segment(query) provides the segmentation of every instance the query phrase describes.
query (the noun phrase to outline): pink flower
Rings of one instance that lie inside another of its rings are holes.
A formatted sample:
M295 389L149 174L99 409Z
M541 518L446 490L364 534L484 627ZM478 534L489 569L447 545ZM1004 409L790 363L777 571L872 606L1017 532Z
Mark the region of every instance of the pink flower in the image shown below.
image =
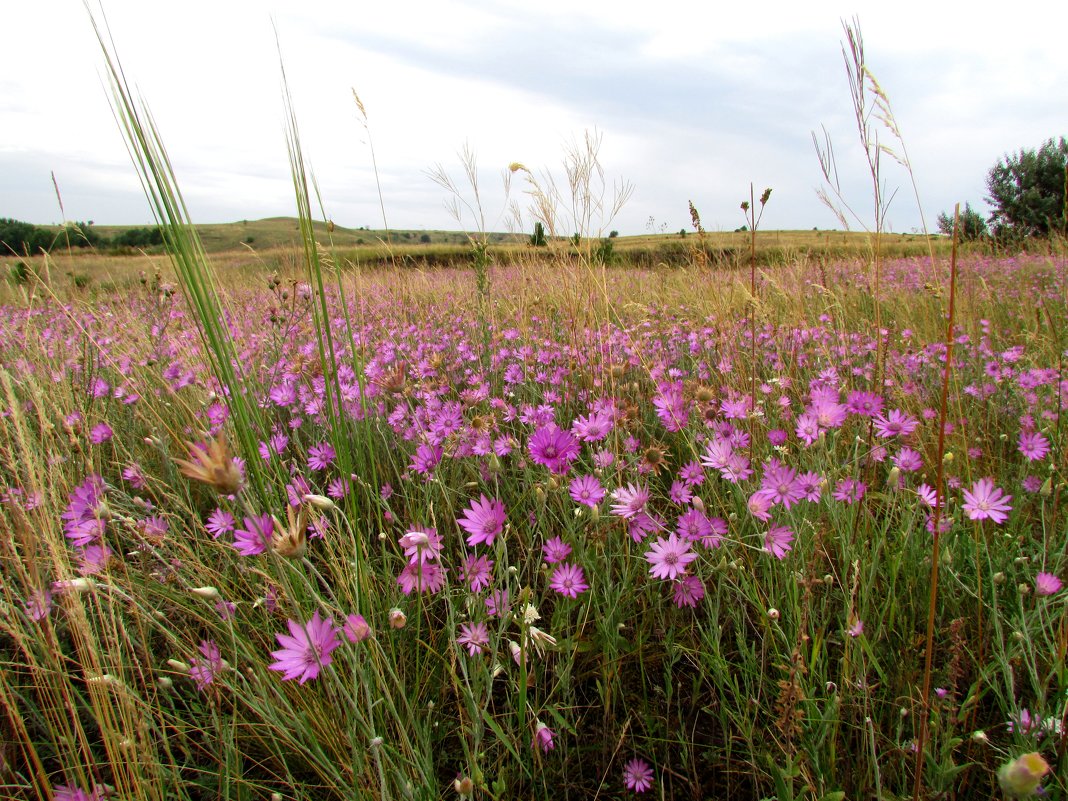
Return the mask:
M443 546L443 539L432 527L423 529L412 529L398 539L398 543L403 549L410 562L420 562L438 560Z
M648 489L632 484L616 489L612 494L614 503L611 507L612 513L629 520L642 513L650 497Z
M580 503L590 507L596 507L605 496L605 491L598 479L592 475L585 475L573 479L570 484L570 496L576 503Z
M489 632L485 623L480 622L478 623L465 623L461 624L461 635L457 638L456 642L467 649L469 655L474 656L482 652L483 648L489 645Z
M417 590L421 592L436 593L444 587L445 581L445 570L437 562L409 562L398 576L397 582L406 596Z
M190 660L190 675L194 680L198 689L203 690L212 683L216 674L222 671L224 666L220 651L216 643L211 640L205 640L200 643L199 650L203 658L195 657Z
M330 665L332 661L331 652L339 646L338 633L331 618L321 619L317 610L310 621L302 625L293 620L288 621L289 635L283 634L275 635L282 648L271 653L277 660L268 667L283 673L283 680L299 679L300 684L318 677L321 668Z
M372 633L371 627L362 615L356 614L349 614L342 628L343 635L352 643L358 643L370 637Z
M497 535L501 533L505 520L505 508L502 502L496 499L490 500L483 494L477 502L473 501L464 513L464 517L457 521L458 525L469 534L466 541L470 547L483 542L488 546L492 546Z
M113 437L113 431L109 425L105 422L101 422L92 428L89 437L90 442L94 444L101 444L109 440Z
M538 464L545 466L552 472L558 474L563 474L568 471L570 462L578 457L580 450L579 440L569 430L557 428L553 423L537 430L531 438L528 445L532 461Z
M636 793L643 793L652 788L654 781L654 775L652 767L642 758L633 758L624 765L623 780L626 788Z
M773 526L767 533L765 537L765 544L763 548L766 552L770 553L778 559L782 560L789 551L792 550L792 543L795 536L790 528L783 526Z
M39 622L45 619L49 614L52 608L52 594L47 590L38 589L33 591L29 597L24 602L23 609L28 618L34 622Z
M579 594L587 590L589 586L585 580L583 571L581 567L566 562L557 567L553 573L549 584L550 588L562 595L572 598L577 598Z
M1020 452L1026 458L1031 461L1042 459L1049 453L1050 449L1049 442L1041 433L1034 431L1021 431L1018 442L1018 448Z
M650 573L653 577L672 580L686 573L687 565L697 558L697 554L690 551L691 543L687 540L680 540L673 532L666 538L658 537L651 547L644 555L647 561L651 564Z
M571 554L572 549L570 545L566 543L558 536L546 541L543 545L543 557L546 563L551 564L555 564L564 560Z
M257 555L265 552L270 546L274 530L274 522L271 514L263 514L257 517L244 517L244 529L235 530L233 547L240 553L245 556Z
M1039 572L1036 577L1035 582L1036 594L1045 596L1052 595L1060 591L1063 585L1060 579L1054 574L1043 572Z
M461 564L460 573L461 579L467 582L472 592L479 592L490 584L492 577L491 573L494 562L483 555L478 557L472 554L467 556Z
M688 575L682 577L674 584L673 593L673 599L676 606L680 608L684 606L695 608L705 595L704 585L698 576Z
M547 753L555 747L554 742L554 732L547 726L539 720L535 725L535 733L532 743L532 747L536 749L540 747L544 753Z
M1000 488L995 487L992 478L983 478L975 483L971 491L964 490L963 495L965 503L961 506L971 520L981 520L989 518L997 524L1003 523L1007 518L1007 514L1012 508L1009 503L1013 496L1005 495Z
M323 442L309 448L308 453L308 466L313 470L319 471L327 469L333 462L336 457L336 452L330 443Z

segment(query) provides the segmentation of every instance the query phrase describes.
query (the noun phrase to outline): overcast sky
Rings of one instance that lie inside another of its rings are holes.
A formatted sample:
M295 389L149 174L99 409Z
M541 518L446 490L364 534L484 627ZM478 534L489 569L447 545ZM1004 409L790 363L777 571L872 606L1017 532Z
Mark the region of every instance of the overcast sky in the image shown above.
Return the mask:
M128 78L152 108L194 222L221 222L296 214L285 147L277 30L308 163L318 179L327 215L343 226L381 227L382 217L367 133L373 141L386 216L392 228L458 229L446 206L449 195L425 174L439 163L463 185L458 152L466 143L477 156L488 229L505 230L502 172L513 160L561 180L566 145L596 129L608 190L617 179L633 183L634 194L616 219L592 222L628 234L690 227L687 201L694 201L708 230L731 230L745 223L738 205L754 186L775 189L761 225L768 230L841 227L815 195L823 181L811 136L826 127L834 144L843 193L869 226L872 220L870 179L857 133L842 55L843 21L859 14L869 67L889 97L911 161L927 223L960 200L984 210L986 171L1003 155L1068 133L1068 60L1063 56L1068 4L1019 0L986 14L976 4L915 2L850 5L832 2L742 3L602 0L365 1L293 0L104 0L104 9ZM145 224L153 219L110 109L99 47L81 0L7 3L0 59L0 215L44 224L63 220L50 174L54 173L68 218L107 224ZM897 191L886 220L895 232L920 228L920 216L908 175L884 162L886 193ZM366 108L368 131L362 127L351 90L356 89ZM526 206L523 180L516 180L511 197Z

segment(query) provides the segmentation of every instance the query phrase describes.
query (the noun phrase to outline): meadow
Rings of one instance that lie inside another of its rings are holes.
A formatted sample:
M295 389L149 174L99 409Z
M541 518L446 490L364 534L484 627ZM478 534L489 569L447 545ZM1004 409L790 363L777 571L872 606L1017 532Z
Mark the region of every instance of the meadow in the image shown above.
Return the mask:
M485 234L468 234L466 264L431 268L354 257L314 215L294 116L287 128L298 213L298 249L211 255L188 218L158 134L105 45L119 119L167 243L167 255L39 257L6 280L0 318L0 796L64 801L246 799L624 798L771 799L1066 797L1068 768L1068 526L1064 514L1068 335L1068 257L1058 241L1038 255L956 251L922 240L926 255L896 252L878 224L855 253L785 243L756 229L769 192L745 208L749 229L728 261L707 258L697 216L685 250L649 265L610 258L587 212L544 248L515 246L499 259ZM572 199L587 201L599 168L595 147L568 155ZM553 194L518 164L547 222Z

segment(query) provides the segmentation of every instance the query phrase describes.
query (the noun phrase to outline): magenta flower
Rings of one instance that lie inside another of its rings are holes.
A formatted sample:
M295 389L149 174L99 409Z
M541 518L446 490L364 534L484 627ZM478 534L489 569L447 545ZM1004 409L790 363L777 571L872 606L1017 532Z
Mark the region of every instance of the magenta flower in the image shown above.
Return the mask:
M1045 572L1039 572L1036 577L1035 582L1036 594L1045 596L1052 595L1060 591L1063 585L1061 581L1056 575Z
M479 592L490 584L492 577L492 569L494 562L483 555L478 557L472 554L465 557L460 569L460 575L462 580L467 582L472 592Z
M576 418L572 425L572 433L582 441L591 442L599 441L605 438L612 428L612 419L607 415L599 411L586 416Z
M963 495L965 503L961 506L971 520L991 519L996 524L1002 524L1007 518L1007 514L1012 508L1010 503L1012 496L1004 494L1002 490L994 486L992 478L984 478L977 481L971 490L964 490Z
M363 616L358 614L349 614L343 624L342 631L345 637L352 643L358 643L370 637L372 633L371 627Z
M540 747L543 753L547 753L555 747L554 740L554 732L547 726L539 720L535 725L535 733L532 742L532 747L536 749Z
M429 475L441 461L443 456L443 449L441 445L431 445L423 443L419 445L412 459L410 467L413 471L422 475Z
M1050 449L1049 441L1040 433L1036 431L1021 431L1019 437L1018 444L1018 448L1021 454L1026 458L1031 461L1042 459L1049 453Z
M692 508L679 516L676 525L676 533L682 538L691 542L703 541L713 535L713 527L706 515L698 509Z
M570 484L570 496L575 502L591 507L596 507L604 497L606 493L599 480L594 475L586 475L574 478Z
M510 607L509 594L508 589L498 589L490 592L484 602L487 614L491 617L503 617L508 611Z
M436 562L426 561L428 562L409 562L398 576L397 581L405 595L409 595L414 591L427 592L432 594L438 592L445 586L446 571Z
M762 479L760 492L766 494L772 504L781 504L788 510L803 498L804 494L801 486L797 480L797 470L773 460L766 468Z
M244 517L244 529L239 529L234 532L234 540L233 547L244 556L251 556L263 553L270 547L274 531L274 522L271 514L263 514L256 517Z
M631 484L621 487L612 492L614 502L611 508L611 512L625 519L630 519L643 512L650 497L648 489Z
M795 536L790 528L783 526L773 526L767 533L765 537L765 543L763 549L780 560L784 559L786 554L792 549L792 543Z
M915 418L900 410L894 408L885 416L878 414L874 416L874 426L876 434L883 438L890 438L896 436L906 436L915 431L919 424Z
M489 645L489 632L485 623L480 622L478 623L465 623L461 624L461 634L457 638L456 643L466 648L470 656L474 656L482 652L483 649Z
M496 499L490 500L483 494L477 502L473 501L464 513L464 517L457 521L458 525L469 534L466 541L469 546L474 546L480 543L484 543L488 546L492 546L497 535L501 533L505 520L505 508L502 502Z
M652 788L654 781L654 775L652 767L643 758L635 758L628 761L624 766L623 777L624 784L627 789L637 793L643 793Z
M70 494L68 505L61 516L64 521L65 534L75 546L85 546L99 539L105 530L105 517L107 513L107 507L104 499L105 487L102 477L94 474L89 476Z
M101 422L92 428L89 435L89 441L93 444L101 444L111 439L114 433L111 427L105 422Z
M553 590L562 595L575 599L581 593L587 590L589 586L585 580L583 571L581 567L567 563L563 563L556 568L552 575L549 586Z
M34 622L39 622L45 619L49 614L52 608L52 594L47 590L36 589L30 595L24 602L23 609L28 618Z
M319 471L327 469L333 462L336 457L335 449L327 442L323 442L309 448L308 453L308 466L313 470Z
M703 583L699 577L687 574L674 583L673 592L673 599L676 606L680 608L684 606L695 608L705 595L705 591Z
M195 657L190 660L190 675L194 680L198 689L203 690L212 683L216 675L223 670L224 665L219 648L213 640L203 640L199 647L202 657Z
M299 684L304 684L307 680L317 678L322 668L332 663L331 652L341 644L337 636L338 632L329 616L323 621L317 610L310 621L303 625L293 620L288 621L289 635L276 633L276 639L282 648L271 653L277 660L268 667L283 673L283 680L299 679Z
M399 538L398 543L403 549L410 562L417 562L434 561L439 559L443 546L443 538L432 528L409 530L406 534Z
M571 461L578 457L580 450L579 440L567 429L560 429L552 424L537 430L530 440L528 446L532 461L548 468L552 473L563 474L567 472Z
M543 545L543 557L546 563L551 564L555 564L564 560L571 554L572 548L558 536L546 541Z
M848 505L850 505L860 500L864 495L866 488L864 483L848 476L838 481L832 494L833 498Z
M206 530L211 534L214 539L217 539L223 534L229 533L235 529L236 521L231 513L220 508L216 508L209 516L205 524Z
M687 540L681 540L673 533L666 538L659 537L652 545L650 550L644 554L647 561L651 564L650 573L653 577L671 580L685 574L689 563L697 559L697 554L691 551L691 543Z

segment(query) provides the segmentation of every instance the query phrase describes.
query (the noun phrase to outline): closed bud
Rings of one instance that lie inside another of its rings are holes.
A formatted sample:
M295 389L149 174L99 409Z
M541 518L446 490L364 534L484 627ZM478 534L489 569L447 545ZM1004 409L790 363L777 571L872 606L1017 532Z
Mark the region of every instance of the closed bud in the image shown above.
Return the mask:
M212 586L205 586L203 587L191 588L190 592L195 595L206 600L218 600L221 596L221 595L218 589Z
M404 628L407 622L407 615L400 609L395 607L390 610L388 615L389 625L395 629L400 629Z
M1001 585L1005 583L1007 579L1006 573L1000 571L993 574L993 582L997 585Z
M168 659L166 664L178 673L189 674L191 669L188 664L179 660L172 659Z
M307 494L303 496L303 500L318 509L325 511L329 511L336 508L334 501L328 497L317 494Z
M767 615L769 619L773 621L777 621L780 617L780 613L778 609L774 608L769 608L767 611Z
M458 777L454 780L454 789L456 793L462 796L468 796L474 791L474 784L471 778L466 776Z
M1043 482L1039 491L1040 495L1044 497L1049 497L1052 492L1052 475Z

